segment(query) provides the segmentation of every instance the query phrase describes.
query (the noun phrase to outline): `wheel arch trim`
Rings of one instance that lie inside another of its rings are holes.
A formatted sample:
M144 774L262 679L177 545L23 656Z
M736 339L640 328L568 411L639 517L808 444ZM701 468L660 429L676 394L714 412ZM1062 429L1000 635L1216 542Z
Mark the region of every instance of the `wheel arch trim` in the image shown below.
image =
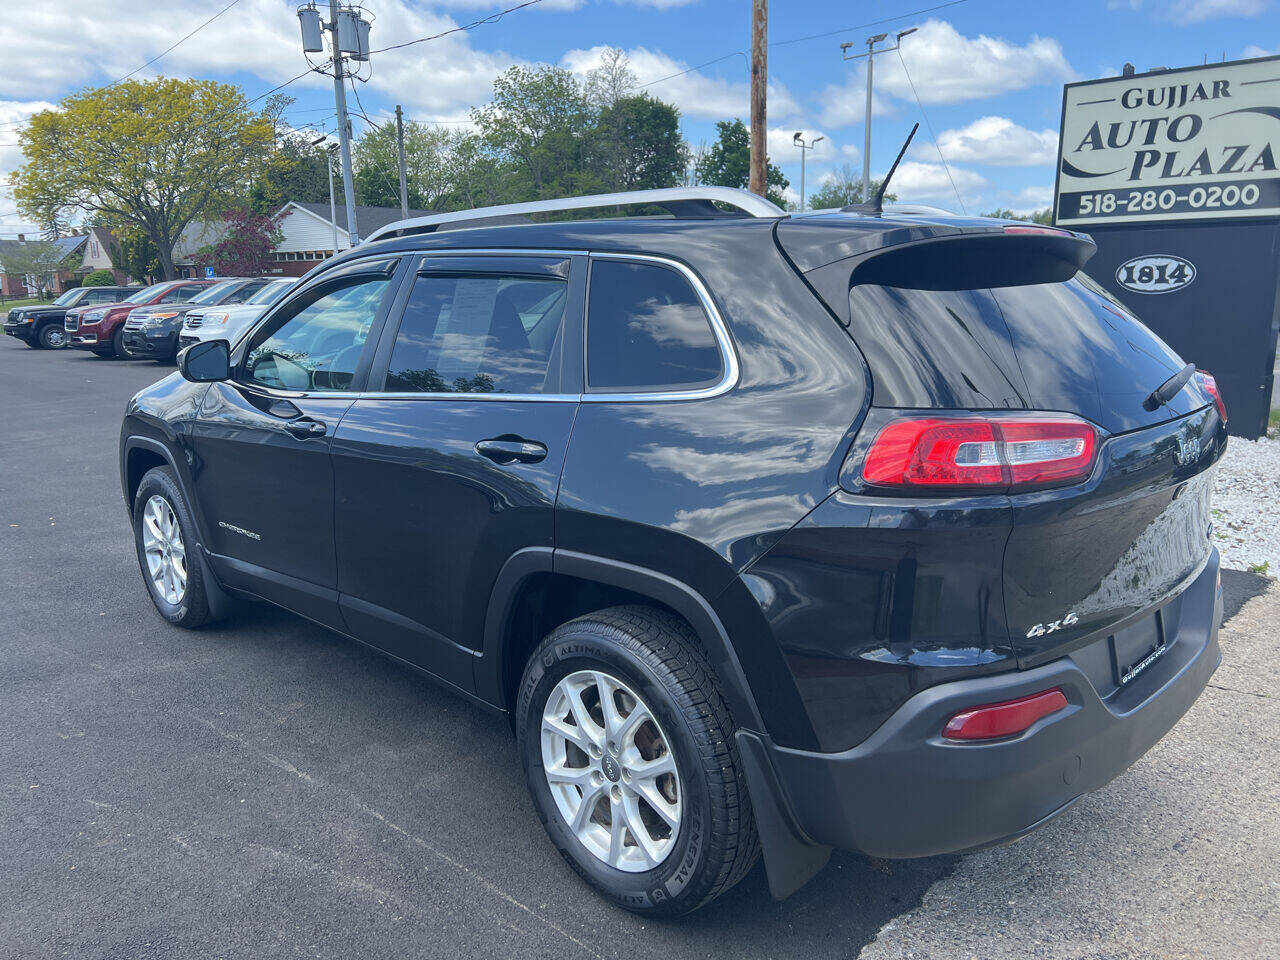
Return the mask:
M766 730L743 669L722 622L708 601L690 586L666 574L648 568L580 552L534 546L517 551L503 566L494 582L485 621L482 652L475 665L477 693L508 710L502 680L506 664L504 642L513 608L527 580L537 573L557 573L630 591L669 607L687 620L701 641L723 685L726 698L739 727L762 731Z

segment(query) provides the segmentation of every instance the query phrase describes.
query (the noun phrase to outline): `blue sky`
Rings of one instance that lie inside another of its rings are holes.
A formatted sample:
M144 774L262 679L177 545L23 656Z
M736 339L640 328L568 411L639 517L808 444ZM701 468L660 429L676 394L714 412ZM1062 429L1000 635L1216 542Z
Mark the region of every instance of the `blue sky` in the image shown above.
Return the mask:
M1049 205L1063 82L1118 74L1126 60L1143 69L1280 53L1280 0L1075 0L1068 2L973 0L943 5L937 0L774 0L770 14L770 153L799 190L799 153L789 144L795 130L826 138L808 158L809 189L842 164L862 169L864 61L843 62L841 41L862 48L868 34L919 27L897 53L876 59L872 172L886 169L912 122L923 119L907 80L913 81L938 141L936 146L925 123L896 181L904 198L975 211L1002 205L1025 211ZM585 72L607 46L625 49L645 90L681 107L685 136L693 144L713 139L715 120L746 116L750 9L749 0L544 0L492 24L374 57L358 96L366 113L378 120L402 102L410 119L458 123L487 98L493 76L512 64L550 63ZM153 58L223 7L222 0L60 2L49 0L8 11L0 27L6 69L0 72L0 176L20 163L15 133L24 118L78 87L110 82ZM208 77L237 82L253 97L305 70L292 2L241 0L232 8L140 74ZM446 30L509 6L513 0L364 0L376 18L371 37L374 49ZM286 115L290 123L332 131L332 82L310 75L286 88L297 99ZM5 190L0 193L0 235L20 229L21 220ZM950 165L950 179L939 160L939 149Z

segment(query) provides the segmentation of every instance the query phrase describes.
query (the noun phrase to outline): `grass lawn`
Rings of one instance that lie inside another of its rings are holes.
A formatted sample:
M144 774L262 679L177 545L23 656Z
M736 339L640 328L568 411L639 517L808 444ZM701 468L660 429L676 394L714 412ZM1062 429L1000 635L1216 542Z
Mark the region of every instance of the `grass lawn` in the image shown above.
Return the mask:
M32 299L24 299L0 302L0 311L5 311L17 307L23 307L49 303L49 300Z

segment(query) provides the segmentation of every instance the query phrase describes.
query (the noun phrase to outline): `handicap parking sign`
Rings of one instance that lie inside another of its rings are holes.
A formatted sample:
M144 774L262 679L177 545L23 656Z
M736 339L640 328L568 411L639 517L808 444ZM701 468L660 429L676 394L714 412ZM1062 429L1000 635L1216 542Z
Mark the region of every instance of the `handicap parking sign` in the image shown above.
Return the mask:
M204 274L205 278L210 279L215 278L215 271L214 267L210 266L206 266L204 269Z

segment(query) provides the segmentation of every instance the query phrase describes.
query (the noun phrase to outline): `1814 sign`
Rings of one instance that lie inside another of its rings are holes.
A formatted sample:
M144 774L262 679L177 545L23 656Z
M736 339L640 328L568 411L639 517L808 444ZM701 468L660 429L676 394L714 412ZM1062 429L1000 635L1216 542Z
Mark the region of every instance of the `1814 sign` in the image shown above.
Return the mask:
M1280 216L1280 56L1257 59L1075 84L1065 87L1055 203L1056 223L1065 225Z

